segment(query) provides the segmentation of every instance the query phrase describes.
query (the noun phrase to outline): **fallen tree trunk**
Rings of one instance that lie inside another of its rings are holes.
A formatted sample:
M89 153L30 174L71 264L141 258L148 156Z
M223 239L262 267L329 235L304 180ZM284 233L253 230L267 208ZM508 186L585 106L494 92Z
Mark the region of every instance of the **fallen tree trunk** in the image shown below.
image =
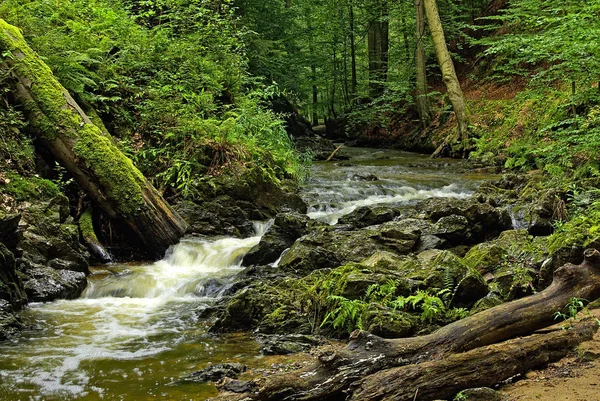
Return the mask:
M496 384L518 374L521 374L559 360L565 356L583 341L591 340L598 328L596 320L588 319L578 323L569 330L558 329L546 334L538 334L476 349L463 353L450 355L443 359L389 369L375 373L358 382L351 391L352 396L348 399L358 401L411 401L415 398L420 401L427 401L439 399L448 399L463 389L479 387L492 387Z
M162 257L169 246L175 244L185 232L187 225L164 200L133 164L87 116L62 85L56 80L51 71L26 43L19 30L0 19L0 50L4 55L2 64L9 69L14 80L13 91L17 100L23 107L31 126L44 146L49 150L57 161L71 173L77 182L109 217L122 219L139 237L150 254L156 257Z
M580 265L566 264L555 271L552 284L543 291L531 296L494 307L448 325L431 334L418 337L387 340L359 330L352 333L350 342L345 349L321 353L315 365L305 370L286 375L266 377L257 382L259 390L254 394L248 395L249 399L266 400L331 400L346 399L345 394L362 379L379 371L401 366L418 364L429 361L439 361L451 354L458 354L504 341L519 336L530 334L555 323L554 316L557 311L562 311L573 297L591 300L600 297L600 251L589 249L584 252L585 261Z

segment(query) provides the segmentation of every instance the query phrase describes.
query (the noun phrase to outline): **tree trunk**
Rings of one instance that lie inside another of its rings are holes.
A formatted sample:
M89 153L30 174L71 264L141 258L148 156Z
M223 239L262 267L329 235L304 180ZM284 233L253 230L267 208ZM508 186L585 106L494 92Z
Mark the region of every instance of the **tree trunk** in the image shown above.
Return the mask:
M353 102L356 97L357 83L356 55L355 36L355 28L353 0L349 0L349 12L350 34L350 41L351 63L351 96Z
M10 70L15 82L13 87L16 99L23 106L31 126L36 132L40 141L53 155L58 162L69 171L94 202L111 218L119 218L126 222L139 237L150 254L156 257L162 257L169 246L176 244L188 226L170 207L133 164L88 117L70 95L55 78L50 70L27 44L18 29L0 19L0 50L12 55L4 58L4 63Z
M424 11L423 0L415 0L416 26L416 47L415 54L416 76L416 97L419 116L422 128L426 129L429 125L431 121L429 102L427 95L426 61L424 48L425 28Z
M422 401L428 401L440 399L449 399L463 389L479 387L491 387L504 380L559 360L565 356L583 341L591 340L598 328L596 320L588 319L577 323L571 330L558 329L545 334L538 334L480 348L461 354L453 354L443 359L384 370L371 375L359 381L353 391L350 400L361 401L411 401L415 399Z
M383 95L384 89L384 84L387 78L388 66L389 34L389 22L387 21L388 11L384 1L376 0L373 5L375 9L372 14L368 30L368 46L369 68L369 94L372 99Z
M480 347L485 347L553 325L555 312L563 310L572 297L590 300L600 297L600 252L590 248L584 252L585 261L580 265L566 264L555 272L552 284L544 290L534 295L489 309L453 323L425 336L387 340L359 330L352 333L350 342L345 349L322 352L314 366L295 373L276 375L258 380L256 384L258 390L255 395L248 395L249 399L264 400L329 400L346 399L344 395L363 385L366 392L373 382L381 379L368 377L380 371L405 366L405 372L417 372L420 376L428 372L412 365L437 361L438 365L424 366L444 366L442 361L446 358L450 361L458 359L463 366L482 366L477 359L471 362L471 358L489 357L499 361L510 360L511 349L503 354L499 348L476 350ZM435 375L420 380L435 381ZM516 353L519 348L518 341L513 349ZM397 399L392 397L375 399Z
M426 17L434 44L436 54L440 68L442 73L442 77L447 89L448 95L453 107L457 121L458 128L455 137L460 139L464 157L468 146L469 137L468 124L468 112L464 96L457 77L453 63L446 45L446 41L438 11L436 0L421 0L424 4ZM447 139L436 151L433 155L437 155L446 146L450 139Z

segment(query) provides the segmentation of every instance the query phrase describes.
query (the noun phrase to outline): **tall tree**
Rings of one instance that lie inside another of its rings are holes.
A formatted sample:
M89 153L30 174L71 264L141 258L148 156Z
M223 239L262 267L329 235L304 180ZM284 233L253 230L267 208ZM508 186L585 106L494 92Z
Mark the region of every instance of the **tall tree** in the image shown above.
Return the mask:
M415 0L416 30L416 44L415 55L416 77L416 99L419 116L422 127L424 129L429 125L431 120L429 102L427 95L426 59L425 58L424 42L425 36L425 24L423 0Z
M456 135L448 137L436 150L432 156L437 156L454 136L461 141L461 145L464 157L469 142L468 119L468 112L465 99L449 52L447 47L444 33L437 6L436 0L420 0L423 1L428 24L434 45L437 58L442 74L442 78L446 86L448 94L454 110L458 127Z
M348 6L349 18L349 38L350 42L351 64L351 98L353 99L356 97L357 83L356 51L355 36L355 28L354 5L354 0L349 0Z
M368 47L369 69L369 94L372 99L383 95L384 89L384 84L387 78L388 66L389 40L389 20L388 22L389 13L386 0L372 0L371 4L369 25L368 30Z

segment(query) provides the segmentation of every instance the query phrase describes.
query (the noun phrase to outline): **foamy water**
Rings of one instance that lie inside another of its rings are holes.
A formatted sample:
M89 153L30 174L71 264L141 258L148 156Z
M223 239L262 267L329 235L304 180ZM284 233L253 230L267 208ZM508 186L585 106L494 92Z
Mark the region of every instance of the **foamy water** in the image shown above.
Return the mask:
M81 399L106 399L103 388L94 384L93 376L106 374L112 380L132 381L143 371L132 366L132 362L158 358L165 353L184 348L176 353L185 352L185 347L198 348L189 342L194 338L202 337L204 331L196 316L199 310L212 303L221 296L232 276L241 270L241 259L250 248L258 243L268 224L256 224L257 236L245 239L225 238L216 240L186 239L171 249L164 259L152 264L118 266L95 272L103 278L91 280L81 299L30 305L24 320L35 322L39 329L24 334L13 342L0 343L0 399L12 400ZM127 368L111 369L110 364L119 365L119 361L126 361ZM174 382L179 379L174 370L172 379L163 375L160 379ZM98 371L94 364L106 365L108 360L108 369Z

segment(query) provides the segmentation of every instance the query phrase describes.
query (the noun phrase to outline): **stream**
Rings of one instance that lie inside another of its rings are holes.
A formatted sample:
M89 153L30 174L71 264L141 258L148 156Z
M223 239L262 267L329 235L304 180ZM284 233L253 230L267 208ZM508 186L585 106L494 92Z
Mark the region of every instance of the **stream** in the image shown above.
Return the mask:
M81 298L42 304L30 304L22 314L23 322L32 328L8 341L0 343L0 400L144 400L159 399L182 400L203 400L217 394L214 386L184 381L186 376L213 363L238 362L254 367L266 367L282 359L260 355L259 346L248 333L217 336L207 332L207 323L198 318L198 313L218 300L240 270L242 256L257 243L268 227L269 222L255 222L255 236L243 239L229 238L202 239L194 237L186 238L170 250L163 260L154 263L116 264L92 268L88 286ZM309 217L335 224L339 217L365 205L383 204L410 205L419 200L434 196L467 197L489 175L459 174L455 161L432 161L426 156L390 150L345 148L350 161L333 163L314 163L310 178L303 188L303 197L309 206Z

